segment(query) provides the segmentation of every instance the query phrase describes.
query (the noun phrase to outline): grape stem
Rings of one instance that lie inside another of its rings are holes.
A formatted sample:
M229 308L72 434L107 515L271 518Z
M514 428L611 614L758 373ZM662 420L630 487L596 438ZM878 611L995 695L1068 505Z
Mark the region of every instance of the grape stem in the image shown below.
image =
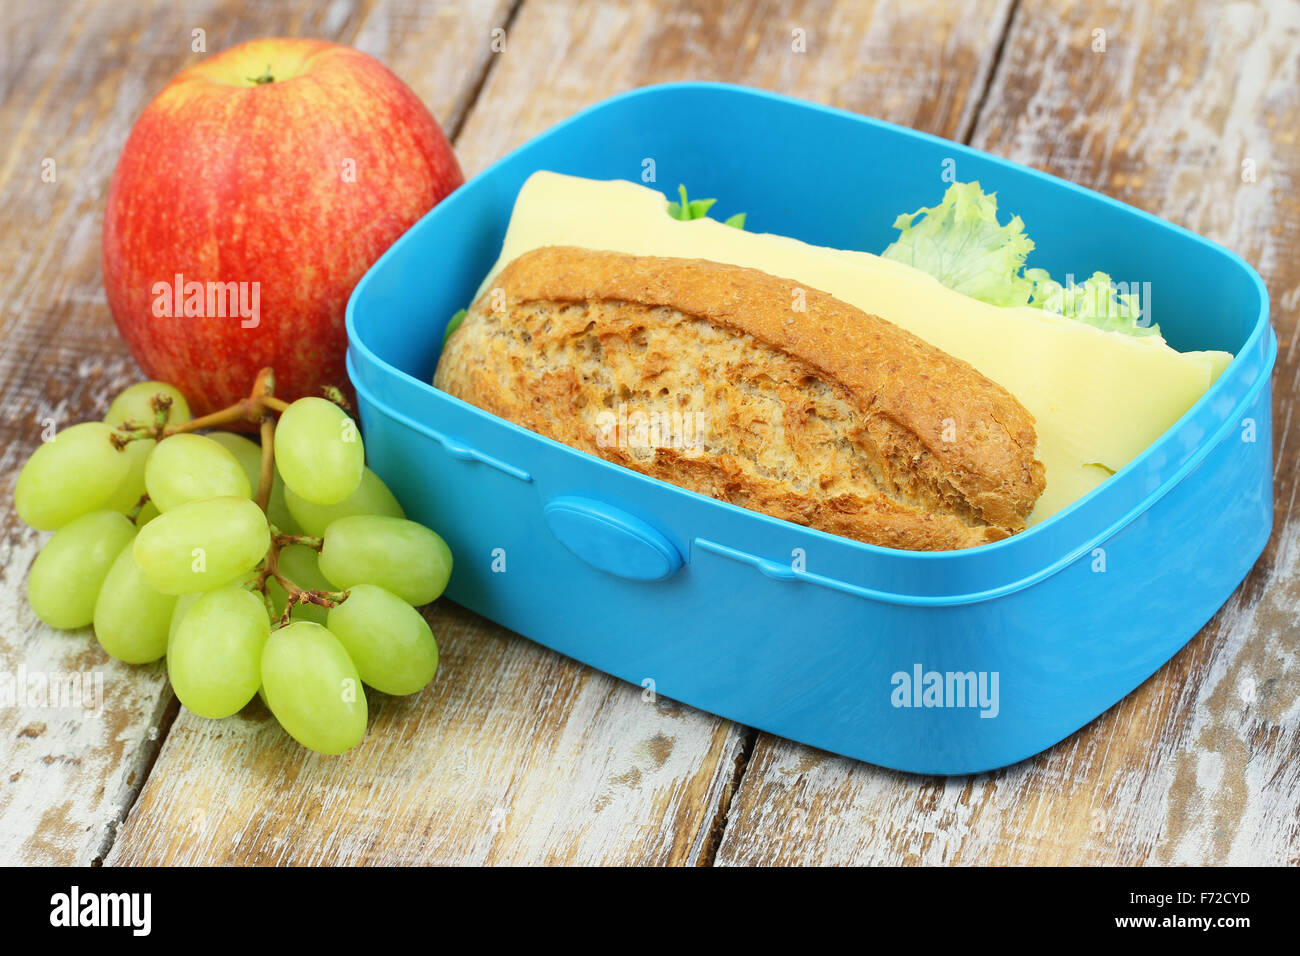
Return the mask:
M218 426L244 421L262 425L272 412L283 412L291 404L274 397L275 380L273 370L268 367L260 370L249 396L223 409L181 423L167 424L172 400L170 396L159 394L152 401L156 417L151 425L132 420L120 424L112 437L113 445L120 450L132 441L151 438L157 440L176 434L194 432Z
M127 514L127 517L134 523L138 524L139 517L144 507L150 500L150 496L145 492Z
M305 535L283 534L273 527L271 544L255 586L261 591L269 609L273 607L266 585L270 578L276 580L286 592L287 598L284 609L274 627L282 627L288 624L293 607L302 604L314 604L327 608L336 607L348 598L349 590L330 591L303 589L281 572L279 568L279 555L281 548L294 544L304 544L319 550L323 539Z
M336 607L348 598L350 592L346 591L329 592L316 590L300 590L290 596L276 626L282 627L290 623L291 615L294 606L298 604L315 604L329 609Z
M268 512L269 503L275 471L274 456L274 438L275 420L270 414L264 414L260 424L261 453L262 452L258 485L255 500L264 513Z
M346 412L351 413L351 408L349 403L340 389L334 386L326 386L322 388L322 392L325 398L337 405Z
M193 432L242 421L259 425L262 455L255 501L267 513L275 473L274 450L275 414L284 412L291 404L274 396L275 378L273 370L267 367L260 370L249 395L231 406L182 423L168 424L173 399L165 394L156 394L150 402L155 416L152 424L129 420L119 425L110 438L115 448L121 450L132 441L147 439L161 440L172 435ZM271 545L261 566L249 584L262 594L270 617L275 618L274 605L266 585L273 578L287 593L286 605L275 626L288 625L292 609L298 604L314 604L327 608L335 607L347 599L349 591L304 590L279 570L279 554L282 547L304 545L320 552L324 539L308 535L286 534L271 526ZM325 397L347 410L349 406L340 390L331 386L324 389ZM133 521L149 498L144 495L133 513Z
M272 534L273 540L278 546L283 547L293 545L304 545L318 552L323 548L324 538L303 534L289 534L281 532L272 526Z

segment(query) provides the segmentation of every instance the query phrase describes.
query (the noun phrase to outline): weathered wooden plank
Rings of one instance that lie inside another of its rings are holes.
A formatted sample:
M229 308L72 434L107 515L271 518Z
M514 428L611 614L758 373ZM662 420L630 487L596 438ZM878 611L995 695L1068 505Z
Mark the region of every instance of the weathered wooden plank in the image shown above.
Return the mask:
M181 713L108 863L260 862L708 863L746 739L745 729L689 708L643 702L640 690L578 665L443 603L429 613L445 657L436 685L413 701L381 700L370 736L359 751L338 761L306 756L267 720L249 715L214 726ZM782 4L590 3L579 10L548 0L527 0L506 34L505 44L456 144L467 173L473 173L513 146L596 99L635 85L689 76L713 77L775 88L952 134L973 116L971 93L991 64L1007 5L993 1L958 10L944 4ZM791 50L792 30L806 29L807 53Z
M718 860L725 863L1293 864L1300 861L1300 665L1295 638L1300 631L1300 513L1296 507L1296 403L1300 385L1296 306L1300 303L1300 205L1295 187L1300 171L1300 6L1287 3L1023 3L1019 7L973 141L975 146L1039 167L1156 212L1238 250L1259 268L1269 286L1281 349L1275 383L1278 530L1258 566L1208 627L1143 687L1085 729L1040 757L994 774L939 780L895 774L762 735L732 807Z
M479 40L506 12L507 3L477 5L337 2L326 6L234 3L211 0L178 6L167 2L117 3L10 4L0 11L0 258L0 409L0 491L9 496L18 468L35 447L46 418L61 426L102 415L112 393L141 376L117 335L104 300L99 273L99 236L105 191L119 152L137 114L170 77L201 55L191 51L194 29L204 29L209 52L261 35L302 34L337 39L386 57L439 117L457 117L478 85L489 51ZM109 660L87 630L63 635L42 626L25 606L25 575L44 537L26 529L6 507L0 520L0 728L0 863L88 863L100 856L134 797L156 748L171 698L163 667L130 668ZM24 694L10 707L3 690L21 674L84 679L102 694L103 716L87 719L78 708L52 708ZM42 161L54 159L55 181L42 181Z
M441 648L441 668L433 685L412 699L371 694L372 724L363 746L339 759L313 755L291 742L259 703L225 722L206 721L184 712L174 724L158 763L107 861L110 865L165 862L282 864L616 862L631 856L664 863L693 860L731 783L714 770L736 747L736 731L664 699L647 703L637 689L577 665L446 603L430 614Z
M761 2L706 4L660 0L654 3L612 2L570 3L528 0L508 36L478 108L470 115L458 152L468 175L584 106L639 85L682 80L711 80L744 83L883 118L946 136L964 136L972 121L1010 9L1010 0L974 0L966 3L869 0L862 2Z

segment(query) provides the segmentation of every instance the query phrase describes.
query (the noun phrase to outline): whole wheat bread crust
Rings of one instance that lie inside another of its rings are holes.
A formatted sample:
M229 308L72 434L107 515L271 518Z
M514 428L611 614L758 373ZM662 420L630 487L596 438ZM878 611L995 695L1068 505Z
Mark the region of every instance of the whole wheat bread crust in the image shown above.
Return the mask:
M563 443L664 480L784 519L882 546L918 550L949 550L994 541L1020 530L1044 486L1044 468L1035 458L1033 418L1009 393L970 366L890 323L807 286L752 269L703 260L634 256L568 247L545 247L521 255L502 270L447 342L433 382L448 393ZM646 413L700 413L710 425L695 446L629 441L635 432L608 423L629 409Z

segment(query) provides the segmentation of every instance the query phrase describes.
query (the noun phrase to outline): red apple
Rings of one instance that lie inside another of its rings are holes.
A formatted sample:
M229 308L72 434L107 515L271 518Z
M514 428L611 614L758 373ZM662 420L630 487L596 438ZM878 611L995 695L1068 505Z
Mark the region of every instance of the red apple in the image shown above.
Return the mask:
M330 385L346 385L344 313L349 294L368 267L415 221L464 181L459 165L438 123L415 94L377 60L354 49L321 41L274 38L251 41L211 57L177 75L145 109L128 138L109 188L103 238L102 267L109 305L120 332L147 376L173 383L184 392L197 416L232 403L247 394L260 367L275 368L278 396L291 400Z

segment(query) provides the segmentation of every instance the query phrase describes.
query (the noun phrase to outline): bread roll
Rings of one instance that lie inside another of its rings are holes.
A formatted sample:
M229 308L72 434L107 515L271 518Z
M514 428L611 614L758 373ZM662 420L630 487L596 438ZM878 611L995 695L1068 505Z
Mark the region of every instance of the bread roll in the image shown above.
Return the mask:
M697 259L642 257L570 247L546 247L523 254L504 267L446 343L433 383L448 393L559 442L690 490L803 525L885 547L915 550L951 550L995 541L1021 530L1045 482L1031 416L1011 394L970 367L898 327L821 292L756 270Z

